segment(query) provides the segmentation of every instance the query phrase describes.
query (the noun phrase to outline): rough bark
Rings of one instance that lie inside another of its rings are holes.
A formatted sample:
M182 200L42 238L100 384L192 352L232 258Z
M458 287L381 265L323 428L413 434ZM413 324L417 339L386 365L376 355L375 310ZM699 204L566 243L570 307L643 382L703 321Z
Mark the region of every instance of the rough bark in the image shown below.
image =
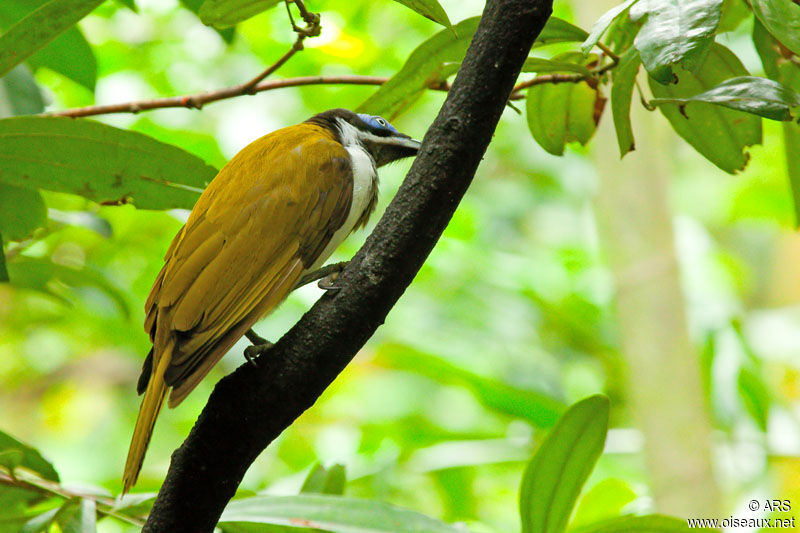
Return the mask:
M324 295L300 321L276 343L273 349L258 359L259 366L244 365L218 383L185 443L173 454L169 470L143 531L211 531L253 460L285 429L317 399L377 329L416 274L440 236L467 189L486 150L529 49L551 13L552 0L488 0L477 31L443 107L423 140L422 148L401 187L371 236L339 277L340 291Z

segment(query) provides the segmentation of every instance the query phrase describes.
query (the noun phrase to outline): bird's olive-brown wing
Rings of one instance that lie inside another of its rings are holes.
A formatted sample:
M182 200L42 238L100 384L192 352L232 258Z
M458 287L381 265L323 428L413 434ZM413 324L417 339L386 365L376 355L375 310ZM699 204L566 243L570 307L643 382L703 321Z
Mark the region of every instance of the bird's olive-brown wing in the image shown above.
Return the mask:
M345 222L352 200L352 171L347 153L328 131L315 125L303 124L275 132L256 141L237 154L212 182L197 202L185 226L176 237L167 253L165 265L158 277L147 302L145 327L154 343L153 367L157 366L163 349L173 337L176 341L164 379L173 388L169 404L173 406L180 402L210 369L255 322L279 304L292 289L302 273L315 262L335 231Z

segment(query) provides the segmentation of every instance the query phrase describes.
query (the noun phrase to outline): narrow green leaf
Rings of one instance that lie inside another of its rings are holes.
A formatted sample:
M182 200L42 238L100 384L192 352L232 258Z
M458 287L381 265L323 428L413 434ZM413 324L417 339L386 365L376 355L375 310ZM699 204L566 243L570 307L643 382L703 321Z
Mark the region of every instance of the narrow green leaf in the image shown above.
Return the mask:
M800 56L800 5L790 0L752 0L751 4L756 17L777 40L787 48L796 54Z
M576 141L584 145L590 140L596 130L598 105L602 104L597 90L584 82L554 84L548 83L532 86L527 90L526 109L527 122L532 135L536 142L552 155L562 155L566 143Z
M556 399L543 393L516 388L503 382L478 375L450 363L440 358L426 354L407 346L384 344L378 352L377 363L396 369L417 373L441 383L463 387L471 391L480 403L493 410L527 420L537 427L551 427L565 409L565 405Z
M740 397L747 411L762 431L766 432L770 406L772 402L768 389L762 378L750 368L742 367L739 372L737 380L737 388Z
M58 508L53 508L32 518L26 522L20 531L20 533L34 533L47 532L50 530L50 526L53 522L60 509Z
M541 32L537 37L534 43L533 47L542 46L562 42L580 42L584 41L589 37L589 33L582 29L564 20L557 17L550 17Z
M129 9L135 13L138 13L138 9L136 5L134 0L117 0L118 2Z
M787 121L792 120L800 116L800 94L794 92L778 82L760 77L744 76L730 79L702 93L690 97L680 98L656 98L651 101L651 105L675 104L684 105L690 102L705 102L710 103L779 121Z
M340 464L336 464L327 469L320 464L316 464L309 473L300 491L302 493L314 493L340 495L344 493L346 481L345 467Z
M22 459L17 466L23 467L35 473L45 479L58 482L59 478L58 474L51 464L43 458L41 454L35 449L0 431L0 452L13 451L21 452L23 455Z
M94 500L81 498L74 498L66 501L55 517L55 520L61 528L62 533L94 533L96 530L96 505Z
M27 63L34 69L45 67L67 77L93 91L96 83L97 69L96 60L90 46L77 27L72 26L27 59ZM46 4L48 0L3 0L0 4L0 28L7 30L38 8Z
M556 61L551 59L547 59L535 57L530 57L526 59L521 72L572 72L581 74L585 76L592 76L592 72L585 66L579 63L564 61Z
M140 208L152 209L191 208L206 185L218 172L198 158L178 148L155 140L145 135L116 128L93 121L58 117L20 117L0 120L0 182L15 184L80 195L101 203L130 203Z
M713 35L719 23L721 0L641 0L630 9L630 16L635 21L644 21L633 45L639 50L644 66L653 78L663 84L673 83L674 79L672 67L678 63L691 72L696 72L707 54L713 41Z
M453 72L453 64L460 64L479 22L479 16L466 19L450 29L442 30L424 42L414 50L398 73L385 83L380 88L358 107L358 112L362 112L381 115L391 120L403 112L419 98L430 85L442 81Z
M464 533L466 529L458 528L411 510L393 506L379 501L320 494L304 494L296 496L259 496L231 501L221 516L220 525L227 523L251 523L270 524L314 528L345 533Z
M608 478L596 484L582 496L575 511L574 518L570 525L570 529L580 525L597 523L601 520L618 517L622 509L636 498L636 494L626 482L614 478Z
M201 20L205 25L212 26L218 29L228 28L271 8L282 2L281 0L205 0L199 8L198 13Z
M14 286L35 290L49 294L63 300L70 301L61 295L50 290L51 281L56 280L68 286L75 287L95 287L104 293L118 305L121 311L127 319L130 315L130 311L126 297L123 291L113 284L101 273L89 267L75 268L54 263L45 258L18 257L7 265Z
M653 515L634 516L630 515L618 517L576 528L570 529L570 533L688 533L692 531L718 531L717 529L695 526L689 528L687 520L664 515L652 514Z
M437 0L395 0L395 1L404 5L415 11L421 15L450 29L452 25L445 11Z
M576 403L567 410L542 443L525 469L520 489L520 510L523 533L559 533L563 532L582 487L588 478L603 450L608 427L609 401L605 396L595 395Z
M586 54L595 46L604 33L612 23L635 3L639 0L627 0L604 13L593 25L588 36L581 46L583 52Z
M627 153L635 149L635 145L630 117L630 111L635 81L641 62L639 54L635 48L631 48L621 57L618 65L612 72L611 106L614 124L620 152L620 157L624 157Z
M34 230L45 225L47 218L47 210L43 199L38 190L25 187L20 187L0 182L0 232L9 240L22 240L30 236Z
M25 65L19 65L0 78L0 118L6 118L11 116L36 114L44 111L44 101L40 90Z
M659 107L660 111L670 122L674 130L708 160L727 172L733 173L746 167L749 156L744 151L746 147L761 142L761 119L756 116L704 102L691 101L681 108L673 105L663 105ZM648 78L651 90L656 98L688 98L703 92L716 86L728 79L748 74L741 62L730 50L715 42L701 68L694 74L679 67L675 68L680 81L674 85L665 86Z
M18 22L0 37L0 76L4 75L15 66L23 61L71 27L97 7L104 0L52 0L34 11Z

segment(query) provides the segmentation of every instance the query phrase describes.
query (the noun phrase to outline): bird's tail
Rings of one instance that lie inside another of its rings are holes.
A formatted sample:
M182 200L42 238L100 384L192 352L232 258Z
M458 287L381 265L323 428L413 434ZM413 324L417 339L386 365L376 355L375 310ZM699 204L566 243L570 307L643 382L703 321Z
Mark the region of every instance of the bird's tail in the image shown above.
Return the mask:
M151 375L143 397L128 453L123 476L123 494L129 491L137 480L152 433L156 420L164 402L168 387L164 380L164 374L171 360L174 340L169 342L164 351L160 355L158 363Z

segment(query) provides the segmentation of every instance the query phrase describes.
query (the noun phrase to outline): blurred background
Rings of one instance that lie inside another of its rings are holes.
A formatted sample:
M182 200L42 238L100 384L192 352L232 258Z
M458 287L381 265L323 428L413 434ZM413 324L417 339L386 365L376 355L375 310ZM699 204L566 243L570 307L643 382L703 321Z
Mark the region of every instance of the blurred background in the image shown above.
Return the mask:
M471 188L433 254L379 331L319 401L262 454L246 475L241 490L294 495L314 463L346 465L348 495L382 499L482 531L517 531L517 490L524 463L565 406L597 391L610 395L612 408L607 448L588 484L632 500L626 509L712 517L742 516L748 499L787 498L800 507L800 238L795 230L779 125L764 120L764 144L751 149L748 169L732 177L716 168L674 135L664 117L639 108L633 113L636 150L620 162L608 113L589 147L573 147L561 158L546 154L529 136L524 115L506 111ZM0 285L0 429L38 448L57 468L65 485L120 491L122 467L139 404L134 387L150 343L142 328L144 302L170 241L188 215L185 211L158 212L92 204L78 196L44 192L50 225L33 243L9 248L8 256L50 257L57 264L91 273L92 286L47 283L47 293ZM95 53L99 70L95 94L56 72L39 68L34 76L47 90L48 110L187 94L246 81L283 54L295 39L281 7L239 24L231 45L174 0L137 0L139 14L107 2L79 25ZM242 147L263 134L332 107L354 108L376 90L372 87L314 86L273 91L210 104L202 110L172 109L96 118L180 146L219 168ZM274 77L332 74L393 75L416 46L442 28L395 2L307 0L308 8L322 13L322 31ZM177 410L163 410L136 490L157 491L171 454L187 435L216 381L243 362L241 341ZM305 287L255 327L262 336L276 341L320 295L317 287ZM421 139L444 99L444 93L430 92L393 123L399 130ZM616 2L557 1L556 14L585 28ZM751 73L762 74L747 22L717 39L738 53ZM382 169L380 214L393 195L411 162ZM441 0L453 23L482 12L480 1ZM370 229L353 235L332 259L348 260ZM104 520L101 531L124 531L124 525Z

